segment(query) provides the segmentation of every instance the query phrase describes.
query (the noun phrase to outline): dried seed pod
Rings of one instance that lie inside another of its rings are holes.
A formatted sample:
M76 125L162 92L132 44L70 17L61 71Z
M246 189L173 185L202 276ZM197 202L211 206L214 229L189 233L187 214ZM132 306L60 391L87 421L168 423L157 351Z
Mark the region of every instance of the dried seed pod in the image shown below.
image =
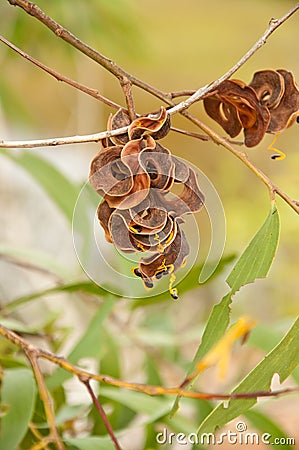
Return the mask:
M125 110L121 108L114 115L110 115L108 120L107 129L110 130L115 130L119 128L125 127L130 125L130 119L128 114ZM128 133L124 133L119 135L111 137L110 140L116 145L122 145L126 144L129 140L129 138Z
M269 109L278 107L285 90L285 85L283 76L278 72L274 70L262 70L254 73L253 78L249 85L255 91L260 103L267 107Z
M295 120L298 116L299 108L299 91L292 72L287 71L283 69L278 69L277 72L283 77L284 81L284 93L278 105L274 108L270 110L270 114L271 118L269 126L267 130L268 133L277 133L282 131L293 124Z
M163 138L167 135L170 129L170 117L165 108L161 107L160 111L153 113L148 114L147 116L143 116L138 118L133 121L129 127L128 133L131 140L137 139L141 137L141 136L150 135L156 140Z
M169 150L155 141L166 135L170 128L170 121L166 109L162 107L158 113L140 117L132 122L126 134L102 142L102 150L92 159L89 178L92 186L104 198L97 211L99 221L104 230L106 239L124 252L150 252L151 255L141 259L138 268L133 268L133 273L141 278L146 288L153 288L153 279L157 280L166 275L170 275L169 290L173 298L178 298L177 290L173 285L175 279L174 272L183 265L189 253L189 247L180 225L184 222L182 215L200 210L204 202L204 197L199 188L195 173L187 164L172 156ZM115 129L128 124L129 118L124 110L120 110L109 118L108 129ZM176 198L168 198L168 193L174 182L184 184L183 194Z
M268 127L270 120L270 115L268 110L265 106L260 104L255 91L240 80L226 80L219 85L212 95L204 98L204 106L208 115L220 124L231 137L236 137L243 127L244 131L245 143L246 147L252 147L258 144L264 136Z

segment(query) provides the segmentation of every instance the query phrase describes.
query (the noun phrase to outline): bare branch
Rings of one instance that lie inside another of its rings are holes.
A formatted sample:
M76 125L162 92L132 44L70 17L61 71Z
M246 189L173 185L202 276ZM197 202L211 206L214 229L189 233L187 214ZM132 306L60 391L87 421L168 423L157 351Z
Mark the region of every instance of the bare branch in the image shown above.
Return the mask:
M199 100L238 70L258 49L264 45L270 35L299 9L299 2L283 16L279 19L271 19L269 26L264 33L245 55L227 72L217 80L199 89L187 99L180 103L175 105L172 100L174 93L165 93L132 76L121 68L114 62L90 47L81 41L71 33L45 14L38 6L31 2L26 0L7 0L11 4L20 7L43 23L57 35L108 70L121 81L128 79L132 84L139 87L161 99L167 104L173 107L167 111L171 114L178 112L190 120L205 132L213 139L215 143L220 144L236 156L254 173L267 185L272 200L276 193L299 214L299 202L292 199L280 189L259 169L250 162L246 154L238 151L233 148L226 139L222 138L186 110L190 105ZM91 142L95 142L104 138L126 132L127 128L125 127L121 129L85 136L78 136L31 141L0 141L0 146L7 148L29 148L43 146L52 146L72 143Z
M169 114L173 114L181 111L186 109L196 102L203 98L207 94L212 91L221 83L225 80L231 77L239 68L245 64L245 62L265 44L269 36L288 19L299 9L299 2L293 8L288 11L285 15L278 19L271 19L268 27L262 36L258 40L238 62L222 76L213 82L207 85L200 88L193 94L187 99L178 104L172 108L168 110Z
M165 101L165 99L171 100L170 95L159 90L137 78L133 76L120 67L113 61L92 48L83 42L70 32L44 13L37 5L32 2L25 0L8 0L9 3L14 6L18 6L23 9L23 10L37 19L49 28L58 37L59 37L90 58L99 64L115 76L121 81L127 79L133 84L157 97Z
M235 399L245 399L263 397L276 397L280 395L294 392L298 392L299 388L288 388L275 391L262 391L226 394L218 393L192 392L193 391L183 390L180 386L168 388L162 386L150 385L128 382L104 375L92 373L76 366L66 359L49 352L33 346L23 338L0 324L0 334L26 352L28 346L35 351L38 358L42 358L47 360L78 377L81 380L95 380L113 386L135 391L144 393L152 396L169 395L178 395L185 398L202 399L226 400Z
M22 260L13 256L2 253L0 253L0 260L2 260L8 263L13 264L27 270L29 270L43 274L51 277L59 284L63 282L63 279L53 272L48 269L29 262L24 260Z
M79 135L73 136L52 138L46 139L29 140L19 141L10 141L0 140L0 148L31 148L53 146L57 146L61 145L82 143L93 142L98 142L103 139L109 137L124 133L127 131L128 127L124 127L115 130L111 130L88 135Z
M109 421L103 408L93 390L90 384L90 380L85 378L86 377L79 377L80 381L86 386L87 390L90 395L95 406L105 426L116 449L117 450L121 450L121 448L119 444Z
M81 52L98 63L120 80L128 80L133 84L159 98L172 107L168 112L172 114L183 111L217 87L222 82L230 77L234 73L260 48L265 44L269 36L299 9L299 2L283 16L278 19L271 19L268 27L264 33L252 47L248 51L232 68L219 78L213 82L198 89L187 99L176 105L172 102L174 93L167 93L163 92L135 77L127 72L110 59L90 47L48 16L34 3L26 0L7 0L11 5L18 6L31 15L40 21L58 36L67 42Z
M97 90L90 88L75 81L55 71L49 67L40 62L23 51L10 42L0 35L0 41L2 42L21 56L54 77L56 80L64 82L69 85L77 89L110 106L116 108L120 108L121 106L107 98L101 95Z
M45 381L38 364L38 360L39 352L32 346L28 343L24 350L27 357L32 367L38 386L41 399L42 399L48 424L50 429L50 435L46 439L47 442L53 442L58 450L65 450L65 448L56 427L55 420L55 414L53 408L52 400L48 391Z

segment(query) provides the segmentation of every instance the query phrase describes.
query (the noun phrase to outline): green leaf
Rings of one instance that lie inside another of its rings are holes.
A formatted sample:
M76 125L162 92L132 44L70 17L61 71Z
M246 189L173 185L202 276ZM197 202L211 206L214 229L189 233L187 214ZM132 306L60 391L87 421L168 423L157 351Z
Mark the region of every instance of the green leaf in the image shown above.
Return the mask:
M183 415L178 415L174 418L170 420L166 415L168 414L171 402L164 398L153 398L143 393L131 391L117 389L109 387L100 387L100 396L114 400L121 404L126 406L135 412L140 414L144 414L148 416L145 422L150 423L160 420L165 424L178 432L190 433L194 430L196 425L188 418L187 420Z
M60 292L74 293L79 292L83 292L89 294L98 296L103 297L111 296L110 292L100 287L96 284L90 281L82 281L84 282L79 282L62 285L57 286L21 297L14 300L8 304L4 307L6 313L11 312L18 307L45 295L54 294Z
M281 383L289 376L299 363L299 317L293 326L280 342L244 379L233 391L233 393L243 393L261 391L269 391L273 375L278 372ZM220 428L227 423L245 412L256 403L257 399L230 400L226 408L223 403L219 404L203 422L199 427L198 432L214 432L215 428Z
M8 405L8 412L1 420L0 443L0 448L4 450L16 450L25 435L33 413L36 394L36 384L32 372L27 369L8 369L4 371L1 400L3 404Z
M214 306L211 314L208 320L202 339L190 368L185 376L189 376L193 371L198 361L204 357L207 353L220 339L224 334L229 324L230 314L230 305L232 301L232 296L244 285L252 282L257 278L266 277L274 257L278 242L279 232L279 216L275 204L272 205L270 212L264 223L260 229L256 234L235 265L228 277L227 281L231 289L229 293L225 295L219 304ZM170 415L174 415L179 406L179 397L177 397Z
M279 450L292 450L293 446L287 444L287 439L289 438L283 430L279 426L279 425L272 420L266 415L255 410L245 412L245 416L256 429L260 431L261 434L266 433L271 435L271 439L268 441L272 442L276 438L280 439L282 438L284 439L283 444L274 444L274 448Z
M187 370L186 378L193 372L195 367L198 361L203 358L206 353L217 343L224 334L227 327L229 323L230 311L231 295L229 294L224 297L220 303L214 306L211 313L202 337L202 339L192 363L188 371ZM170 414L172 418L178 409L179 407L180 396L177 396ZM189 389L190 387L193 385L189 385Z
M114 400L126 406L135 412L148 415L149 417L149 422L154 421L168 413L169 409L169 403L165 399L159 398L154 398L147 395L143 393L125 390L118 389L109 387L101 387L99 393L100 396Z
M82 450L115 450L115 447L111 440L110 435L109 437L105 437L91 436L93 437L77 438L68 438L64 439L64 442L69 445L75 446L77 449Z
M104 342L102 328L104 321L110 313L115 304L113 298L106 298L104 303L101 306L87 327L84 335L80 338L78 342L70 353L67 358L72 364L77 364L81 358L86 358L90 357L99 358L103 354L104 346ZM57 388L68 379L72 377L71 373L66 371L61 368L57 368L54 374L47 379L47 385L49 389Z
M64 214L71 224L72 221L74 207L79 193L79 187L74 184L68 179L56 168L48 161L29 151L14 155L10 152L1 149L1 153L16 163L28 172L38 183Z
M275 254L279 238L279 231L280 230L278 209L277 211L275 204L273 202L271 210L266 220L263 225L254 237L237 262L227 279L227 282L231 288L231 294L237 292L242 286L253 282L258 278L265 278L268 273Z

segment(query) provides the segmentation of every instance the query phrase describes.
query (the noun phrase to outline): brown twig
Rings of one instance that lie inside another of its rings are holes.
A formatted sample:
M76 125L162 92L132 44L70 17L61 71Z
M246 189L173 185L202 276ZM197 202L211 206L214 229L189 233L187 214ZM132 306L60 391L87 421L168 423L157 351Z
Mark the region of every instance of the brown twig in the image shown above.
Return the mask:
M11 5L20 7L26 12L36 18L50 29L58 37L62 39L84 54L88 57L96 62L115 76L121 81L127 79L133 84L159 98L164 101L166 96L170 101L170 95L159 90L137 78L133 76L120 67L113 61L92 48L88 45L79 39L70 32L44 13L37 5L32 2L25 0L7 0Z
M58 450L65 450L65 448L56 427L55 419L55 415L53 407L52 400L47 389L44 379L38 364L39 350L38 350L27 342L25 348L23 347L25 353L32 367L37 383L39 390L40 396L44 406L46 416L50 431L50 435L46 439L47 442L53 442Z
M123 90L126 101L127 108L129 116L131 122L136 119L137 116L136 113L133 96L132 93L132 82L127 78L123 78L120 82L121 86Z
M0 140L0 148L32 148L53 146L74 144L81 143L94 142L98 142L103 139L109 137L124 133L127 131L128 127L125 127L114 130L109 130L102 132L93 134L85 135L81 135L43 139L26 140L18 141L12 141Z
M83 377L79 377L80 381L86 386L87 390L90 395L95 406L104 424L113 443L116 449L117 450L121 450L121 448L115 435L110 423L104 410L93 390L90 384L90 380L87 378Z
M250 162L246 154L238 151L233 148L226 139L222 138L186 110L191 104L200 99L217 87L221 82L228 78L240 68L255 52L265 44L269 36L299 9L299 2L283 16L279 19L271 19L269 26L263 34L242 58L227 72L217 80L195 91L189 98L178 104L174 105L172 99L173 93L165 93L151 86L126 72L111 60L93 49L79 39L48 16L35 4L26 0L7 0L11 4L20 7L43 23L57 35L90 58L97 62L114 75L121 81L129 80L131 84L136 85L172 106L168 111L171 114L179 112L194 123L205 132L218 144L224 147L239 159L267 185L271 199L278 195L299 214L299 203L291 198L279 188L259 169L254 164ZM76 136L68 138L58 138L45 140L27 141L0 141L0 146L7 148L17 147L20 148L29 148L43 146L96 141L107 137L125 132L127 128L85 136Z
M207 141L211 140L210 136L207 135L203 135L198 133L185 130L171 126L171 130L178 133L186 135L190 137L196 138L203 141Z
M98 90L90 88L71 79L55 71L29 55L20 49L0 35L0 41L2 42L21 56L43 70L52 76L57 80L65 83L87 94L111 107L116 108L120 108L121 106L107 98L99 94Z
M66 359L50 352L34 347L23 338L0 324L0 335L16 345L24 351L29 347L34 349L37 358L45 359L51 362L81 379L88 380L95 380L112 386L140 392L153 396L168 395L178 395L185 398L217 400L246 399L262 397L276 397L283 394L297 392L299 388L290 388L274 391L262 391L226 394L218 393L192 392L187 390L183 390L180 386L168 388L162 386L150 385L128 382L104 375L92 373L74 365Z
M51 277L59 284L63 282L63 279L55 273L45 268L29 262L20 259L12 256L1 253L0 254L0 260L2 260L10 264L12 264L27 270L31 270Z
M172 108L168 112L171 114L182 111L190 107L194 103L200 100L207 94L214 90L217 86L225 80L229 78L253 56L262 46L266 44L268 37L279 27L295 13L296 13L299 8L299 2L294 7L289 10L285 15L278 19L271 19L267 28L261 37L256 42L237 63L224 74L219 78L213 82L196 90L190 97Z
M271 200L274 200L276 194L282 198L298 215L299 213L299 202L295 200L290 197L282 190L278 186L272 182L270 178L265 174L250 161L247 154L245 152L241 152L235 149L228 141L228 140L220 136L206 125L199 121L196 117L192 115L187 111L182 111L182 114L189 119L206 133L215 143L224 147L245 164L268 188Z
M122 82L126 80L159 98L163 100L169 105L173 106L169 111L170 114L183 111L212 91L222 82L231 76L260 48L265 44L269 36L299 9L299 2L284 15L278 19L271 19L269 25L263 34L258 40L236 64L223 75L213 82L198 89L187 99L174 106L171 93L166 93L161 91L133 76L127 72L113 61L90 47L48 16L34 3L26 0L7 0L11 5L18 6L31 15L40 21L58 36L70 44L84 54L98 63L115 76Z

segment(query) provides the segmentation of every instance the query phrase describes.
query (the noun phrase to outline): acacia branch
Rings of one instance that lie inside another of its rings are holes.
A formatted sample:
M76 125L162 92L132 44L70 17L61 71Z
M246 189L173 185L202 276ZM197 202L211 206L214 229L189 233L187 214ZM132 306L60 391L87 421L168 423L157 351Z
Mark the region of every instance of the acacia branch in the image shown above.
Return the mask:
M224 74L219 78L213 82L196 90L189 98L179 103L169 110L168 109L169 114L173 114L179 112L188 108L194 103L203 98L207 94L214 90L218 85L224 81L229 78L253 56L262 46L266 44L268 37L279 27L295 13L296 13L299 8L299 3L298 3L284 15L278 19L271 19L268 27L263 34L258 40L237 63Z
M0 35L0 41L6 45L25 59L29 61L46 72L52 76L58 81L64 82L69 85L75 88L112 107L116 108L120 108L121 106L107 98L99 94L98 90L90 88L71 79L63 75L52 69L26 53Z
M136 77L133 76L127 72L110 59L92 48L48 16L33 2L25 0L7 0L11 5L20 7L26 12L37 19L50 29L55 35L68 43L85 55L99 64L115 76L121 81L127 79L133 84L159 98L164 101L166 97L170 101L170 95L163 92L144 82Z
M243 399L249 399L261 397L275 397L288 393L297 392L299 388L288 388L272 391L261 391L229 394L197 392L185 390L180 386L167 388L167 387L128 382L104 375L92 373L81 368L73 364L63 357L58 356L48 351L43 350L34 346L14 332L0 324L0 335L20 348L26 353L28 348L34 350L37 358L41 358L49 361L78 377L79 380L95 380L112 386L140 392L152 396L171 395L180 396L180 397L197 399L220 400Z
M187 91L183 91L177 94L173 93L166 93L161 91L131 75L111 60L90 47L56 22L48 16L34 3L26 0L8 0L9 3L15 6L19 6L29 14L33 16L44 24L58 36L89 57L98 63L114 75L123 83L128 82L141 88L159 98L172 107L168 110L169 114L180 113L195 124L212 138L214 142L223 146L241 161L267 185L272 200L276 193L299 214L299 203L291 198L279 188L259 169L250 161L245 153L235 150L226 139L222 138L186 110L192 104L202 98L235 72L260 48L265 44L269 36L299 9L299 2L284 15L278 19L271 19L268 27L264 33L248 51L233 67L217 80L205 86L200 88L188 98L178 104L173 103L172 98L179 94L184 95ZM93 135L83 136L75 136L61 139L57 138L45 140L27 141L0 141L0 146L7 148L28 148L42 146L53 146L69 143L90 142L100 140L104 138L126 132L127 127L121 129L99 133ZM125 94L127 103L130 109L130 114L134 117L134 109L130 92Z
M227 79L232 75L257 51L265 44L269 36L296 12L299 8L299 2L279 19L271 19L268 28L258 40L236 64L223 75L215 81L204 86L198 89L187 99L176 105L172 102L173 93L166 93L150 85L135 77L127 72L113 61L89 46L44 13L35 3L25 0L7 0L11 5L20 7L26 12L36 18L50 29L57 36L61 38L78 50L99 64L115 76L121 81L127 80L132 84L165 101L168 105L173 106L169 111L170 114L183 111L212 91L222 82Z
M46 442L53 442L58 450L65 450L65 448L57 430L55 422L55 415L53 407L52 400L47 389L45 381L38 364L39 351L34 347L28 343L24 349L24 351L32 367L37 383L39 390L40 396L44 406L46 416L50 431L50 436L45 438Z
M91 397L94 404L105 426L116 449L117 450L121 450L121 448L118 442L110 423L109 422L105 412L103 408L93 390L90 384L90 380L89 379L84 377L79 377L80 381L84 384L87 389L88 392Z
M109 130L93 134L85 135L80 135L64 137L60 137L45 139L24 140L20 141L12 141L0 140L0 148L32 148L64 145L81 143L94 142L99 142L100 140L121 134L127 132L128 127L124 127L114 130Z

